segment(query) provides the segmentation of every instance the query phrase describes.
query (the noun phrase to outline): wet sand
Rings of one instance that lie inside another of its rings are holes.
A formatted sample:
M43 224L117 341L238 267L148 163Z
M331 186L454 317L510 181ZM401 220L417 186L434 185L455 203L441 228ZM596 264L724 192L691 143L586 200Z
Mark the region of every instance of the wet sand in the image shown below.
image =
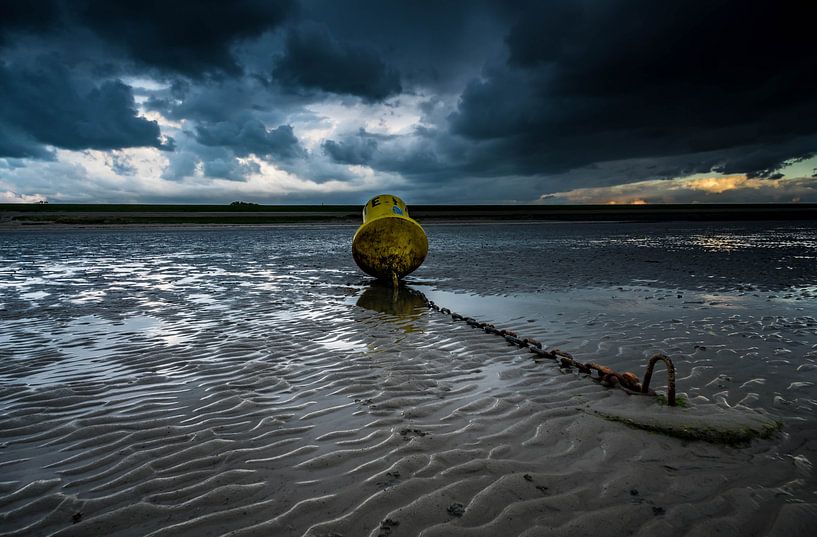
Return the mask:
M711 251L683 240L701 240L694 228L669 231L637 228L568 228L503 226L523 243L513 246L496 228L429 226L433 255L398 296L372 285L351 266L346 234L317 228L241 230L99 231L0 234L0 412L0 535L307 535L314 536L489 535L810 535L817 517L813 463L817 447L814 387L817 345L812 266L795 258L812 256L814 230L724 229L717 238L736 248ZM695 407L758 412L785 423L775 437L738 446L686 441L627 427L594 414L599 407L652 415L671 410L532 359L531 354L424 307L425 296L472 315L523 331L584 358L601 358L617 368L638 368L656 348L672 355L679 367L680 387ZM768 258L793 268L747 279L742 256ZM670 270L645 261L673 244L688 270ZM782 244L780 232L791 238L781 251L757 246L765 239Z

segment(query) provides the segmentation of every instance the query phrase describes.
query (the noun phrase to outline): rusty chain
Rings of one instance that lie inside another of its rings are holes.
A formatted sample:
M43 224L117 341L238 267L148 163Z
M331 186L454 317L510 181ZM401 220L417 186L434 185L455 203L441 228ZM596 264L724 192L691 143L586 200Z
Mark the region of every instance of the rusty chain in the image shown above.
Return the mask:
M607 387L617 387L630 394L658 396L656 392L649 387L655 365L659 360L667 366L667 404L672 407L676 406L675 368L671 359L666 355L658 353L651 357L646 368L643 384L635 373L631 372L619 373L608 367L597 363L583 363L575 359L570 353L558 349L546 349L541 342L533 338L520 336L511 330L499 329L492 324L479 321L470 317L466 317L438 305L430 300L426 300L426 305L433 310L449 316L455 321L462 321L474 328L480 329L487 333L503 337L508 343L521 348L526 348L538 358L553 359L563 368L570 370L575 369L592 379Z

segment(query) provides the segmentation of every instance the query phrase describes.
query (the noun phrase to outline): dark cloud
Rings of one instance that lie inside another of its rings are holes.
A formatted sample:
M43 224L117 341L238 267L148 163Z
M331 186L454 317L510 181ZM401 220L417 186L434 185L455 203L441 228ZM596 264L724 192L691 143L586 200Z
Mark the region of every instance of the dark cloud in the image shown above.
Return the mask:
M274 79L283 86L296 91L313 90L331 93L353 95L368 101L379 101L401 92L400 78L398 72L384 61L377 51L367 46L337 41L324 26L309 24L291 30L287 37L284 55L278 61L273 72Z
M17 159L30 158L41 160L51 160L55 158L54 152L49 150L27 133L14 126L0 123L0 158L4 157L17 158ZM0 105L0 121L2 118L2 105Z
M211 81L193 86L184 80L176 80L170 88L153 92L143 104L147 110L159 112L165 117L175 120L189 120L213 122L219 122L233 119L236 114L245 114L247 110L253 108L253 102L258 92L253 86L242 81L223 80Z
M239 123L229 122L222 122L209 125L201 125L196 128L196 140L201 144L207 146L217 146L231 148L236 155L245 157L251 154L264 158L275 158L285 160L292 159L304 155L304 150L300 145L290 125L282 125L274 129L268 130L259 120L250 119Z
M249 175L260 172L260 167L257 162L239 157L234 150L229 147L200 145L193 137L184 137L177 151L168 154L168 165L164 170L162 176L166 180L177 181L192 178L202 175L212 178L224 179L232 181L245 181Z
M292 10L293 2L286 0L235 0L228 2L217 0L190 0L184 1L137 0L133 1L92 1L77 13L79 19L107 41L123 48L136 60L171 71L195 75L215 69L236 74L240 69L229 48L236 40L254 37L280 24Z
M817 61L810 35L810 25L817 15L817 4L798 2L686 2L679 6L653 2L570 2L537 3L521 12L506 38L509 54L507 65L495 65L467 87L451 120L452 132L475 142L490 141L496 163L516 160L519 173L553 173L602 161L722 151L720 169L767 176L787 160L817 151L817 123L802 120L817 115ZM741 148L751 148L763 143L767 148L750 161L741 157Z
M750 177L772 178L781 166L800 161L817 153L817 134L789 139L784 138L765 141L751 145L732 148L714 153L721 156L720 161L713 165L711 169L724 174L745 173Z
M334 161L342 164L361 165L366 165L370 163L378 147L377 140L363 131L356 135L347 138L343 141L339 142L332 140L325 140L322 144L323 151Z
M12 0L3 3L0 27L0 42L9 41L9 35L25 33L37 34L56 28L82 36L76 29L88 29L105 42L109 58L121 54L137 63L169 72L197 76L207 73L239 74L241 68L232 53L232 46L238 41L255 37L282 24L295 10L295 0L236 0L228 2L217 0L122 0L118 1L90 0L45 0L26 2Z
M16 34L35 33L50 30L56 26L59 20L60 11L56 1L4 0L0 5L0 46L11 40Z
M260 171L251 154L304 181L356 181L359 171L353 166L368 166L426 201L536 199L543 193L713 172L774 180L783 165L817 153L817 59L810 35L817 4L791 0L781 2L696 0L670 4L644 0L473 1L466 4L434 1L384 2L378 0L204 1L8 0L0 3L0 155L23 167L33 158L50 167L60 156L52 148L114 150L130 147L172 148L163 178L207 181L201 175L238 180ZM127 176L139 162L114 153L107 162L116 172ZM157 123L140 115L140 109L163 116L164 137Z
M436 93L457 94L468 79L478 74L484 62L502 53L503 38L511 13L506 8L503 1L470 0L466 3L429 0L415 0L407 2L385 2L381 0L303 0L300 5L303 18L315 21L328 27L337 40L358 43L361 39L382 53L388 62L400 71L402 85L413 90L418 88Z
M237 122L245 121L249 117L262 117L266 124L285 122L288 116L299 108L303 102L299 99L289 99L271 90L261 81L254 77L241 77L236 78L200 81L194 84L182 79L176 79L165 89L151 91L144 105L147 110L155 111L172 120L192 120L202 123Z
M243 162L233 158L218 158L203 162L203 171L206 176L236 181L244 181L248 175L259 172L260 168L258 164L254 162Z
M74 150L89 149L105 150L141 146L164 148L158 124L138 116L131 88L116 79L98 83L74 77L57 57L43 57L31 65L0 64L0 142L0 156L40 158L46 154L45 145Z
M163 172L162 177L169 180L179 180L200 175L234 181L245 181L248 176L262 171L259 163L246 157L254 156L275 164L277 168L286 169L302 166L308 154L295 135L291 125L283 125L268 130L263 123L257 119L250 117L231 121L200 123L192 132L186 130L181 133L178 148L174 153L168 155L168 164Z

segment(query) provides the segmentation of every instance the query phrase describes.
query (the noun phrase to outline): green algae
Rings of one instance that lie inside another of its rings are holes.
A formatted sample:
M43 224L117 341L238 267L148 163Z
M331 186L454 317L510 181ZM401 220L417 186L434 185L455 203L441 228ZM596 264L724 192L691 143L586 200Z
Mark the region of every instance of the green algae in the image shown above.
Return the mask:
M687 398L681 394L676 397L676 406L686 408L689 406L689 402ZM666 395L660 393L656 395L656 401L660 404L664 406L668 406L668 400Z
M754 439L769 439L782 428L783 424L775 420L764 420L764 422L751 425L742 425L733 427L698 424L693 423L681 424L662 423L656 420L644 421L626 417L609 414L596 410L591 410L590 413L608 421L621 423L629 427L689 441L703 441L715 444L723 444L737 447L747 445Z

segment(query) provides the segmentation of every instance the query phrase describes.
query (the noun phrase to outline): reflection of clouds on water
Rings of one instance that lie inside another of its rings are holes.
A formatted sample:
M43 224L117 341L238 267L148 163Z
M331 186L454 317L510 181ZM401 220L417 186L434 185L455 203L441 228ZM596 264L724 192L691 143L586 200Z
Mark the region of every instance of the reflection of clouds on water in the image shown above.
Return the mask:
M817 241L814 236L813 230L807 229L799 230L795 229L780 230L772 229L761 233L753 232L730 232L697 234L690 237L678 237L674 241L688 249L701 248L708 251L723 252L730 252L738 250L757 249L761 250L794 248L799 249L817 249Z
M564 239L564 246L579 250L589 247L622 246L643 249L660 249L672 251L689 251L702 250L708 252L728 252L753 249L760 250L775 250L791 248L817 250L817 235L813 228L806 227L790 226L767 229L757 228L757 224L733 227L722 224L711 225L726 229L709 229L697 224L664 224L646 224L629 224L634 227L632 234L612 234L597 238L591 238L578 242L572 237ZM683 226L694 226L691 233Z
M817 227L812 225L757 222L713 223L668 222L664 223L587 223L494 225L477 223L470 224L466 232L462 226L427 226L429 235L435 247L424 276L431 268L439 288L452 291L465 291L486 294L545 293L592 287L615 287L646 281L653 285L667 289L716 292L742 290L749 286L766 292L813 284L817 277L817 266L812 258L817 256Z
M724 235L712 235L708 236L698 236L694 237L690 240L690 244L707 250L727 252L742 248L751 247L751 244L739 237Z

